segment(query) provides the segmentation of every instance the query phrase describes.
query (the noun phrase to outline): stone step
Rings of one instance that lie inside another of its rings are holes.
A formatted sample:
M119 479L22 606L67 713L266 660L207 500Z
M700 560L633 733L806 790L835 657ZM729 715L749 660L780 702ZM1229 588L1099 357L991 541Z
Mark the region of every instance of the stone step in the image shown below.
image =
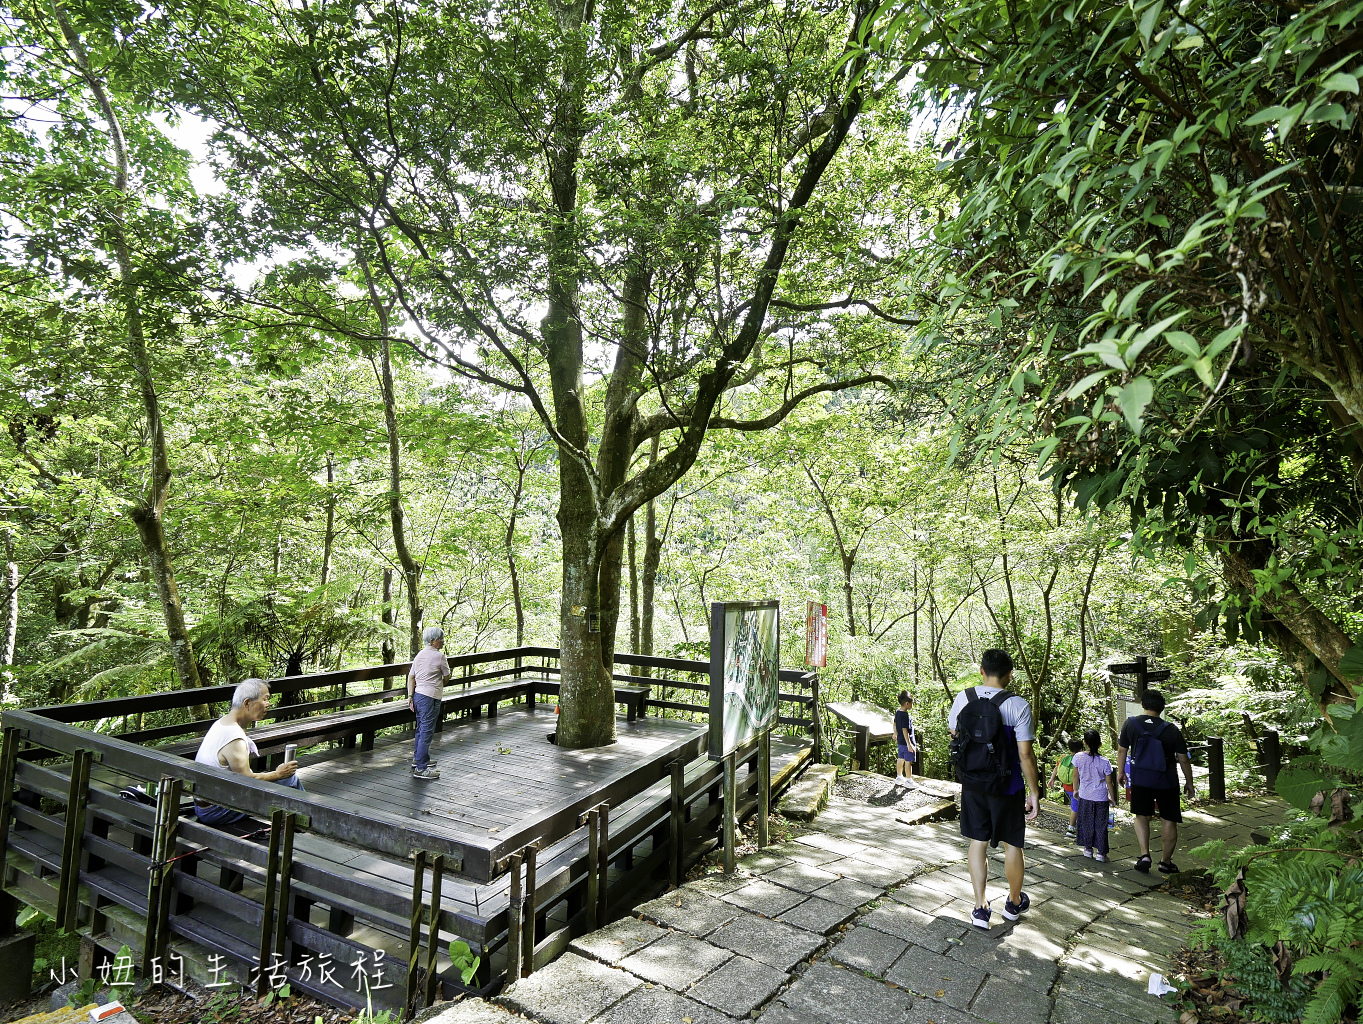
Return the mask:
M785 817L805 821L813 820L827 803L837 776L837 769L835 765L821 764L809 767L800 779L790 787L778 805L779 812Z

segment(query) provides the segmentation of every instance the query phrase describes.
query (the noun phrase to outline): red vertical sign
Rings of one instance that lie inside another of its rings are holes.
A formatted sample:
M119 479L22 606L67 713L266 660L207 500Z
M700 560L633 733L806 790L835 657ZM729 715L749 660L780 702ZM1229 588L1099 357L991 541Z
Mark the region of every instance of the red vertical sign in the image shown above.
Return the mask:
M826 667L827 645L827 606L810 601L807 604L806 633L806 646L805 663L807 667Z

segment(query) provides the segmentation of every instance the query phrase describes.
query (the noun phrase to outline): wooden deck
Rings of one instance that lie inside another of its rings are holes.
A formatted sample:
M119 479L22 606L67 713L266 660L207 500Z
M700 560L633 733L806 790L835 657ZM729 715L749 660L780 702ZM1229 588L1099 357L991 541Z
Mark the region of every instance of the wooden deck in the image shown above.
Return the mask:
M443 775L436 781L420 781L411 777L412 737L410 733L378 739L371 751L342 750L321 758L301 757L300 776L309 793L354 803L360 810L380 810L420 820L423 828L455 837L512 837L548 818L562 817L576 829L576 815L590 805L609 799L613 785L648 762L670 762L706 735L706 724L650 717L617 723L618 742L609 747L578 751L560 748L546 739L556 723L553 709L540 703L532 710L503 708L497 717L450 722L432 740L431 757Z

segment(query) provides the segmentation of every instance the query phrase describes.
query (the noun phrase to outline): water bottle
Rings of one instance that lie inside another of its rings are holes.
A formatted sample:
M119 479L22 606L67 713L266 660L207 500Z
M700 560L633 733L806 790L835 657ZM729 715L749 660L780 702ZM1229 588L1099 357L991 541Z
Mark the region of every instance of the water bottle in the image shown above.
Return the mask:
M1115 826L1115 810L1110 809L1108 816L1108 828L1111 829Z

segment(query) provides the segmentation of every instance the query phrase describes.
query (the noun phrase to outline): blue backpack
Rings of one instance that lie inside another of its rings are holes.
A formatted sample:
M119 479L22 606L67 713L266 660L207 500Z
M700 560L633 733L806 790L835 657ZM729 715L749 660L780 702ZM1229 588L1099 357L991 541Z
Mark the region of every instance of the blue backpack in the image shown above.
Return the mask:
M1142 733L1137 737L1132 751L1130 776L1132 785L1154 789L1170 789L1168 765L1164 746L1160 738L1169 723L1157 719L1152 726L1141 722Z

